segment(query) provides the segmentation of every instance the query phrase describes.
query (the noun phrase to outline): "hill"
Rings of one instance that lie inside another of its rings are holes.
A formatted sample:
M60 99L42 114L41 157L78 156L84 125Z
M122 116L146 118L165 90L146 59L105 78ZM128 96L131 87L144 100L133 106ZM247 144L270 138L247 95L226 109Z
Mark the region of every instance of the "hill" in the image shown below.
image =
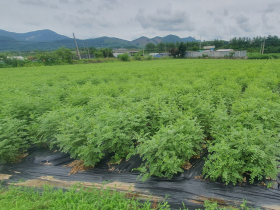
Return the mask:
M0 50L4 51L8 50L6 51L10 50L13 45L17 45L19 44L18 41L10 37L0 35ZM13 48L13 50L18 50L15 48Z
M190 37L182 38L183 43L184 42L200 42L200 40L196 40L195 38L188 36Z
M23 33L19 33L9 32L4 30L0 30L0 36L3 36L12 38L18 41L22 41L41 42L49 42L70 38L68 37L63 35L57 34L57 33L47 29L45 30L40 30L31 32Z

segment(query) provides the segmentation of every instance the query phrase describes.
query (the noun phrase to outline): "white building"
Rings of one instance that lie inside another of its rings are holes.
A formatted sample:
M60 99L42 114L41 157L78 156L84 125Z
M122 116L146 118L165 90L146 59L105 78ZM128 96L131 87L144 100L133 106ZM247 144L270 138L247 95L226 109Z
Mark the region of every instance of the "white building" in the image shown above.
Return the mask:
M160 54L158 53L151 53L148 55L154 56Z
M25 59L21 56L13 56L9 57L6 58L10 59L15 59L19 60L23 60Z
M150 53L149 55L153 56L154 57L169 57L170 55L170 53Z
M231 49L222 49L218 50L215 51L219 52L233 52L235 50Z
M209 50L213 51L215 48L215 46L204 46L203 49L208 50Z
M113 55L116 59L118 55L125 54L123 53L113 53ZM130 57L132 56L128 53L128 54Z

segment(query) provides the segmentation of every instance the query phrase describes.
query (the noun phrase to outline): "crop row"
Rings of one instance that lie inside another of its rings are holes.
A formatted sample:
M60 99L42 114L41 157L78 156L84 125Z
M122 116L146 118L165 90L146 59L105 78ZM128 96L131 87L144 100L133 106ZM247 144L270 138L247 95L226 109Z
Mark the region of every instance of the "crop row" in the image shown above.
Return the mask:
M279 87L280 73L278 60L262 61L194 60L167 60L160 62L149 61L116 64L112 63L80 66L68 66L5 70L0 73L1 90L0 135L0 162L17 161L20 152L24 152L31 144L46 144L51 147L55 146L68 153L74 158L83 160L86 165L94 166L108 153L114 154L112 160L129 159L131 155L139 154L145 162L139 169L142 173L142 181L153 175L170 178L177 173L183 172L182 166L192 157L199 154L205 146L209 151L203 171L205 175L213 180L220 179L227 183L240 183L246 173L251 175L251 183L256 178L275 177L277 173L277 156L280 156L279 127L280 120Z

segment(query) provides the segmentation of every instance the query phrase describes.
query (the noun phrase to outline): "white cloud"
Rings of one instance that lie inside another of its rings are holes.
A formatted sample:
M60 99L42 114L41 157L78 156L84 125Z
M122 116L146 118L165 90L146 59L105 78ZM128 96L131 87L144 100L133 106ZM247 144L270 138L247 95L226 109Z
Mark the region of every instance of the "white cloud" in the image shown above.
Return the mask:
M217 38L221 38L227 40L236 36L247 37L273 35L280 34L280 15L279 11L280 7L280 2L276 0L237 0L233 1L207 0L198 0L194 1L190 0L140 0L142 1L130 0L14 0L4 1L1 1L1 9L0 18L6 21L1 21L1 29L20 33L44 29L49 29L64 35L71 36L73 31L80 38L91 38L104 36L108 36L131 40L142 36L146 36L150 38L157 36L165 36L169 34L173 34L182 37L199 37L201 34L203 40L212 40Z
M136 21L139 22L144 29L152 28L161 31L194 31L195 29L195 25L193 21L190 18L189 14L184 11L180 10L173 10L170 4L167 8L161 9L157 9L156 12L148 13L147 13L142 9L138 10L138 12L135 18Z
M225 9L224 12L224 16L228 16L229 13L227 9Z
M236 20L237 25L245 32L249 32L253 31L253 26L249 24L251 23L249 21L250 19L242 14L243 15L240 15L235 18Z
M269 19L267 15L268 14L263 13L265 14L262 14L262 20L263 26L265 30L271 30L276 28L271 24L270 25Z
M48 7L54 9L59 9L58 5L56 4L49 3L49 1L43 0L20 0L19 2L22 4L35 6L44 7Z

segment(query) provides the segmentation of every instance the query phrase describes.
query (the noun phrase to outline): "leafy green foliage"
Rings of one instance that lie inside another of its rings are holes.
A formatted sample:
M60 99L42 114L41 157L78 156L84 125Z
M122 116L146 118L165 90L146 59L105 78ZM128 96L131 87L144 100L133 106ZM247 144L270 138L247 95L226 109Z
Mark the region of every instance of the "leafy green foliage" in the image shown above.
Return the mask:
M129 61L130 59L130 57L128 53L123 53L125 54L120 54L116 57L120 60L125 61Z
M204 139L203 131L195 119L191 119L187 116L182 116L182 119L179 119L173 126L172 124L165 127L160 128L158 132L150 139L145 138L145 136L137 140L139 144L140 144L135 152L140 154L143 159L146 160L145 165L138 170L145 174L142 179L144 181L152 175L163 177L172 178L173 175L183 171L181 166L193 156L200 154L202 143L204 143L203 139Z
M138 60L141 61L142 60L141 55L136 55L132 58L134 58L134 60Z
M215 140L209 145L209 152L212 152L205 164L204 171L210 178L214 180L220 178L227 183L231 182L234 184L242 182L244 173L250 174L250 182L253 183L255 178L260 180L265 176L276 177L276 175L279 170L277 168L280 143L279 136L279 117L278 104L274 104L270 102L266 103L265 101L253 99L242 100L232 105L231 115L228 114L225 108L216 111L214 115L216 120L212 126L212 135Z
M109 58L114 57L113 54L113 50L109 48L99 49L93 48L95 47L91 47L89 48L90 54L94 54L94 57L97 58Z
M24 151L27 147L28 149L29 143L27 137L27 126L25 125L25 121L23 120L14 119L9 117L0 118L0 162L5 162L16 161Z
M250 182L267 176L276 177L279 153L280 111L280 85L279 60L196 60L170 59L157 61L101 63L97 65L58 66L43 68L2 69L0 73L0 114L5 130L3 136L8 139L12 136L20 143L20 139L27 144L17 144L13 153L24 151L32 143L45 144L58 147L75 158L83 160L87 165L97 165L107 152L112 154L114 160L127 159L133 154L139 155L147 162L140 168L145 179L153 175L170 178L175 174L182 171L181 165L200 152L203 143L209 151L204 170L204 174L213 180L220 179L227 183L237 184L243 180L244 174L251 175ZM7 150L0 148L0 154L5 154L5 161L12 159ZM14 123L20 130L16 132L11 131ZM5 144L14 144L8 140Z
M12 58L7 58L7 55L2 54L0 57L1 58L3 59L4 64L0 64L5 66L0 67L0 68L7 67L36 67L56 64L67 63L72 63L73 61L73 55L70 49L69 49L62 47L52 52L44 52L42 51L37 53L33 56L29 56L28 59L20 60Z

